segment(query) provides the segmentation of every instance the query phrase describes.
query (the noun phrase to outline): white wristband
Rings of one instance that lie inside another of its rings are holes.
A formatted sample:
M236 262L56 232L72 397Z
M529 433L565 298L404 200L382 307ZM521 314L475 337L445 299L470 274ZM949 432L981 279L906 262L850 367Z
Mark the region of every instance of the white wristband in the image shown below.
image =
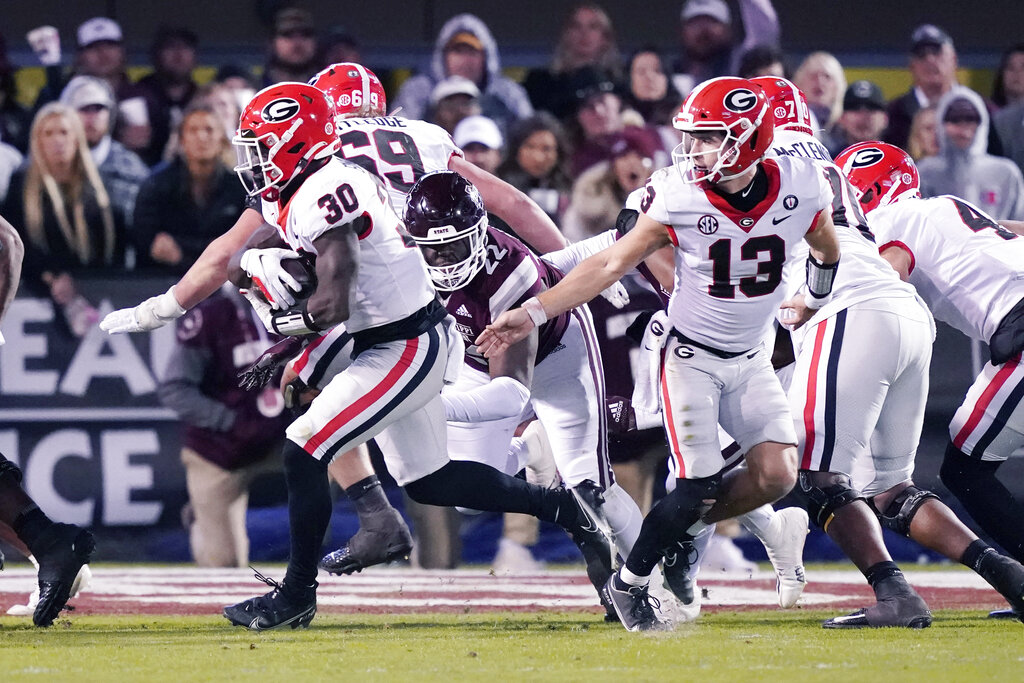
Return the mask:
M805 296L804 304L807 308L815 310L820 309L830 302L832 298L832 292L823 297L816 297L808 292Z
M547 321L548 317L541 302L535 296L523 302L521 307L526 311L536 327L539 327Z

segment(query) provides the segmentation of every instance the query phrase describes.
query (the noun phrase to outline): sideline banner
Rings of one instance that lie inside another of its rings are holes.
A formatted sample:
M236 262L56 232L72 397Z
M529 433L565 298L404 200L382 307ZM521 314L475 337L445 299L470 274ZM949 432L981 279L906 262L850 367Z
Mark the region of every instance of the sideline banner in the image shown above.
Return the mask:
M173 324L150 333L110 336L95 326L81 339L74 337L60 319L60 313L48 299L20 297L13 302L2 324L6 344L0 347L0 451L24 469L26 490L53 519L93 527L129 527L179 524L179 509L187 499L181 464L177 417L161 405L156 394L157 382L175 341ZM133 305L167 289L173 282L165 278L108 278L76 279L80 292L100 310L101 316L114 309Z

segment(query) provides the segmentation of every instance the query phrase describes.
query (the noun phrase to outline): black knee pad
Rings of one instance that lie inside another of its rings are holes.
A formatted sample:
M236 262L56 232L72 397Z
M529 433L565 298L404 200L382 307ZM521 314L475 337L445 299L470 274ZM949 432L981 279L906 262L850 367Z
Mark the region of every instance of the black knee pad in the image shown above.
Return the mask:
M21 469L14 463L0 453L0 482L6 480L18 486L22 482L23 476Z
M909 537L911 521L920 507L929 499L941 500L938 495L930 491L911 485L898 494L882 512L876 508L874 498L870 499L871 506L877 515L882 526L903 536Z
M990 482L994 480L998 469L1002 465L1002 461L985 461L968 456L958 449L950 442L947 446L942 464L940 468L940 478L944 485L959 498L968 495L985 495Z
M835 512L845 506L860 500L865 500L862 494L852 488L850 477L840 473L799 470L798 481L795 491L801 498L812 521L824 530L830 522Z

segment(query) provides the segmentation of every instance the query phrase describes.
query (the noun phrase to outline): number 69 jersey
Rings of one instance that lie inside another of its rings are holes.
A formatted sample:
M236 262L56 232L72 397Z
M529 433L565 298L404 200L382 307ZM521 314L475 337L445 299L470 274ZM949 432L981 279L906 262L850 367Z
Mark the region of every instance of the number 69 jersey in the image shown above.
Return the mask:
M936 317L976 340L988 342L1003 318L1024 296L1024 239L1003 228L992 218L973 205L956 197L946 195L928 199L908 198L874 210L869 215L870 224L880 251L895 246L905 250L911 257L910 280Z
M425 306L436 296L418 249L406 247L400 233L401 223L378 180L359 166L333 157L325 166L308 178L281 209L276 221L265 215L265 219L281 228L283 239L294 249L316 254L315 241L327 232L363 218L368 220L356 222L358 243L358 268L350 303L350 316L344 325L352 333L405 318Z
M736 354L759 345L767 336L777 308L784 298L783 268L794 246L814 227L821 212L829 210L832 199L831 188L821 169L805 158L785 157L761 162L769 184L765 198L746 213L735 208L705 183L685 184L674 167L663 168L651 176L640 204L641 212L669 227L669 235L675 246L675 284L668 308L670 324L685 336L713 348Z

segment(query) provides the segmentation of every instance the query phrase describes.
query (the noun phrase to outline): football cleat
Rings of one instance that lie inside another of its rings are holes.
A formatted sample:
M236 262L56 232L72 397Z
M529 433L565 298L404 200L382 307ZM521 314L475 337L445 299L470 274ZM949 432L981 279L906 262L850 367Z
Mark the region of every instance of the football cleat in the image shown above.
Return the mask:
M88 564L84 564L79 571L71 587L69 601L77 597L82 591L86 590L91 586L92 576L91 570ZM7 614L13 616L29 616L33 615L39 602L40 595L40 591L38 587L30 594L26 604L22 605L19 604L13 605L7 610Z
M808 531L808 514L803 508L789 507L778 511L773 517L768 533L769 537L764 542L768 557L777 575L777 593L780 607L787 608L794 606L800 597L807 583L803 563L802 554Z
M1002 609L989 612L988 618L997 619L1016 619L1024 621L1024 615L1012 609Z
M660 607L660 602L656 599L649 595L648 586L631 586L621 581L617 574L612 574L602 589L603 600L613 607L623 627L632 632L641 631L664 630L665 626L657 617L654 610Z
M932 615L924 601L906 582L902 577L893 576L879 582L875 588L877 603L870 607L861 609L848 615L838 616L823 622L823 628L833 629L895 627L917 629L928 628L932 622Z
M697 559L697 551L692 539L678 542L665 550L662 566L665 587L679 600L685 605L693 604L695 597L693 580L689 574L690 568Z
M565 499L571 503L575 509L575 513L569 522L563 525L585 558L588 577L600 595L602 588L613 573L613 551L607 535L602 531L595 516L589 511L589 507L575 489L571 489Z
M982 575L1007 601L1011 608L1007 616L1017 618L1024 623L1024 567L1016 560L998 553L994 549L989 549L989 555L986 559L985 564L986 568Z
M407 559L412 549L412 536L405 522L397 510L391 508L377 514L351 538L347 544L323 557L319 563L320 568L333 574L350 574L374 565Z
M492 569L496 575L528 574L542 572L545 567L544 563L535 559L528 547L507 538L501 538L499 541L498 550L492 562Z
M310 587L300 591L294 591L280 583L254 570L256 578L274 588L268 593L224 608L223 616L236 626L242 626L255 631L262 631L289 627L293 629L308 627L316 613L316 589L318 585L315 581Z
M83 566L88 563L95 549L95 539L90 532L70 524L56 523L41 534L34 547L42 548L34 555L39 565L38 578L39 598L33 614L34 625L45 627L50 626L69 600L76 578Z

